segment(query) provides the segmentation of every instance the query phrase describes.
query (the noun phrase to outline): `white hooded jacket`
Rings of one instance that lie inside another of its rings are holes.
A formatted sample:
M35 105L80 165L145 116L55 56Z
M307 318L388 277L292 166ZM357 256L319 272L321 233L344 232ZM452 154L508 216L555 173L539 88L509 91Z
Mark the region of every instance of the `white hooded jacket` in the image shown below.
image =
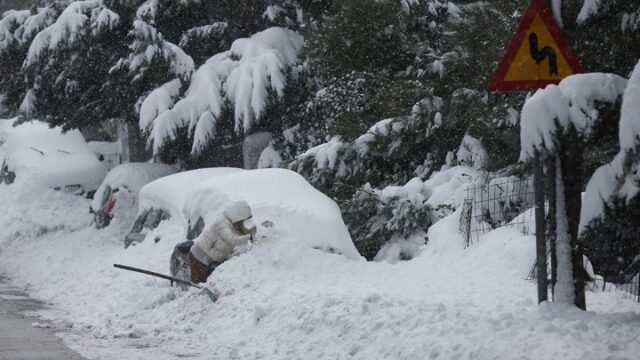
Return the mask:
M250 239L252 235L239 232L234 228L234 223L242 221L249 220L252 216L250 206L244 201L238 201L226 208L222 215L217 218L215 222L208 227L196 240L191 253L201 262L209 266L213 263L222 263L230 257L236 247L246 245Z

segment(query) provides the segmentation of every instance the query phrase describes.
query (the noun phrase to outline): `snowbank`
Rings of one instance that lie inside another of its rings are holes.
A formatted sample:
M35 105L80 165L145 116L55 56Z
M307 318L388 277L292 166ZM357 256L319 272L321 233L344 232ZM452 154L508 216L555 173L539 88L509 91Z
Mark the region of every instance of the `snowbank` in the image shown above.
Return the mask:
M536 306L535 284L522 280L528 273L534 258L534 239L511 229L499 229L484 236L479 243L463 251L456 213L433 225L429 232L430 242L421 255L413 260L395 265L357 261L315 250L303 244L271 237L257 243L251 250L224 263L214 273L209 283L224 294L215 305L196 291L182 292L161 280L112 268L115 262L168 273L168 259L174 244L170 241L147 241L125 250L120 240L129 228L131 219L117 219L101 232L90 227L91 217L86 210L89 200L44 188L36 189L18 181L13 188L0 184L0 204L11 204L0 215L1 269L17 284L26 284L33 295L52 305L53 309L39 314L67 331L61 335L70 346L89 359L174 359L182 356L201 359L261 358L368 359L466 358L485 359L603 359L609 357L634 359L640 349L636 334L640 316L637 304L615 293L588 293L588 305L596 312L584 312L552 304ZM170 221L159 224L162 231L184 237L184 229L174 228Z
M238 200L245 200L251 205L255 223L260 224L266 221L274 223L265 229L261 226L260 230L269 230L268 236L280 239L284 242L292 240L310 247L341 254L351 259L361 259L342 219L340 210L335 202L314 188L301 176L293 171L282 169L258 169L229 174L201 182L189 194L185 203L184 212L188 219L194 224L201 216L207 225L229 204Z

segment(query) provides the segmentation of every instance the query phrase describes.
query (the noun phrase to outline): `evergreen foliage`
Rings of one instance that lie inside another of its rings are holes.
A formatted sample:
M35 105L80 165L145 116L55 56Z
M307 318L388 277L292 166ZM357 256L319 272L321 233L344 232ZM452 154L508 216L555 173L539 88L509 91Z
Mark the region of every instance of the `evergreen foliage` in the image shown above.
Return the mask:
M23 107L31 111L21 111L28 118L37 118L45 120L53 126L62 126L65 130L94 124L96 118L101 118L104 110L103 103L106 98L102 90L103 85L109 81L108 69L126 49L121 39L126 27L119 16L100 1L71 2L62 12L55 22L37 34L31 43L23 65L23 70L26 77L29 91L25 96Z
M509 176L520 152L519 112L526 94L488 94L485 89L515 30L529 0L460 1L436 0L181 0L109 0L49 1L40 7L4 13L0 21L0 91L4 114L40 119L67 128L98 127L114 118L139 127L160 160L188 168L208 166L242 166L242 143L246 136L257 131L272 132L274 140L268 150L276 151L285 164L304 175L314 185L338 201L355 240L361 244L369 259L387 243L409 238L426 240L426 228L445 212L426 206L424 200L389 194L389 189L403 186L415 178L425 180L444 165L462 164ZM565 30L586 71L612 72L627 78L640 52L640 6L633 0L608 1L563 1ZM600 118L587 139L593 148L583 160L587 174L615 156L620 104L597 106Z
M601 274L606 281L619 284L629 280L636 273L628 271L640 255L640 242L637 237L640 232L640 196L636 196L628 201L624 199L614 199L610 204L606 204L603 216L597 218L590 222L583 234L585 246L585 255L591 260L596 274Z

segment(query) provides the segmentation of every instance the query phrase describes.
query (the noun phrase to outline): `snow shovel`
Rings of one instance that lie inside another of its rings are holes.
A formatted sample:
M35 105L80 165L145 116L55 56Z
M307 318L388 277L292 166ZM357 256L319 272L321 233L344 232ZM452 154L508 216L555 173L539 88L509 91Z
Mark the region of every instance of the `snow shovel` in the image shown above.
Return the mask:
M146 270L128 266L118 264L114 264L114 267L117 268L140 273L153 276L158 277L179 283L202 290L202 293L206 294L213 302L216 302L219 297L220 293L217 289L212 290L208 288L194 283L189 281L166 275Z

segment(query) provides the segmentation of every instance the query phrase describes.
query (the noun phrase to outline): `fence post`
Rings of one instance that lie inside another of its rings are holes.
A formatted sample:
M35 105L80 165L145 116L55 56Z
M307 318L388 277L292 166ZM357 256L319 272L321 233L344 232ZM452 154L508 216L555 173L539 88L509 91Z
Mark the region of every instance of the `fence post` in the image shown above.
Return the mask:
M547 251L545 233L545 184L542 164L539 152L536 152L533 161L534 185L535 218L536 234L536 255L537 277L537 283L538 299L539 303L543 302L548 300L547 256Z

